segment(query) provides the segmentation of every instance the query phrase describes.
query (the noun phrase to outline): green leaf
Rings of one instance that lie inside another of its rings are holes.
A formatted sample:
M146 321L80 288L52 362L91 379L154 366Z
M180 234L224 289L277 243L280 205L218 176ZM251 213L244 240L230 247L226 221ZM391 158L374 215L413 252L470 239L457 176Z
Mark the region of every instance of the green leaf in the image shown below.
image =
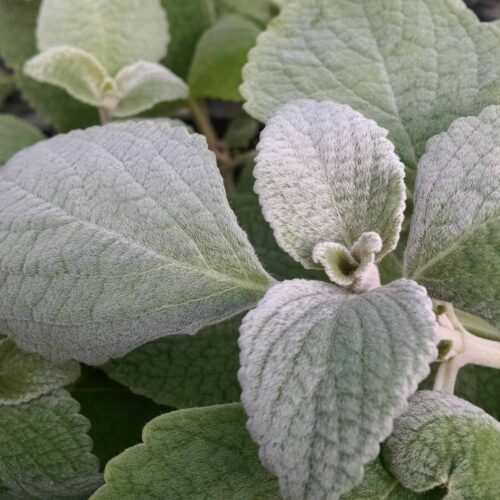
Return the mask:
M248 191L231 198L230 202L240 224L248 235L250 241L265 269L277 280L300 278L306 278L320 280L324 280L326 277L322 271L314 270L307 270L300 264L295 261L278 246L272 232L271 228L262 216L262 211L255 193Z
M44 135L35 127L27 122L20 119L14 116L5 114L0 114L0 165L4 164L11 157L17 152L39 141L44 139Z
M433 391L421 391L412 397L408 411L395 420L393 433L384 445L384 462L404 486L415 491L425 491L440 485L448 486L448 499L470 498L476 500L488 500L500 497L500 476L496 473L500 466L500 423L478 408L455 396Z
M246 417L241 405L235 404L179 411L158 417L146 425L143 434L144 444L129 449L109 463L105 471L106 484L92 496L92 500L131 499L143 498L169 500L235 499L242 500L279 500L279 494L276 479L263 469L257 458L257 450L245 428Z
M181 408L212 405L240 401L240 388L237 378L237 372L239 368L238 329L241 322L241 315L224 322L204 328L194 336L172 336L152 342L138 348L123 358L110 361L103 368L110 377L127 386L134 392L148 397L159 403Z
M208 97L232 101L241 101L242 97L238 89L242 82L241 70L247 59L247 53L254 46L257 35L261 32L261 28L249 19L239 15L234 14L224 16L202 35L198 43L189 73L188 82L193 98Z
M179 2L179 0L162 0L162 4L167 13L171 39L168 49L168 54L161 62L182 78L186 78L188 74L191 63L196 47L197 42L204 31L209 28L214 20L210 8L210 0L190 0L187 2Z
M24 73L37 81L48 83L62 88L75 98L89 105L99 106L102 100L104 87L110 80L105 69L94 55L81 49L68 46L59 46L47 50L27 61L24 67Z
M384 244L375 256L379 260L396 246L403 217L405 191L403 179L405 169L395 154L393 146L386 138L386 131L347 106L327 102L319 103L309 100L298 100L283 106L264 128L258 147L259 154L254 172L256 180L254 189L258 193L264 216L273 229L279 245L307 268L323 268L313 260L313 247L322 242L335 242L351 248L364 232L378 232Z
M29 498L33 497L49 499L84 497L94 491L103 481L98 471L98 460L90 452L92 443L87 434L89 423L85 418L78 414L79 406L65 390L60 389L28 402L12 406L0 405L0 483L11 490L15 498Z
M431 302L423 288L411 281L400 280L359 295L351 294L330 284L301 280L294 280L274 285L259 303L244 319L240 331L241 368L239 372L243 402L249 418L248 427L253 438L260 445L260 458L269 470L280 478L281 492L285 498L316 499L337 499L361 482L364 465L377 457L380 443L391 433L393 419L406 409L406 401L429 371L428 364L436 357L435 336L435 321Z
M8 96L14 91L15 87L14 81L12 75L8 74L4 74L0 69L0 109L3 103Z
M228 204L214 154L209 152L204 137L168 123L144 122L118 123L57 136L18 154L0 170L0 209L2 213L0 257L4 265L0 271L0 327L23 348L57 360L72 358L91 364L102 364L111 357L120 357L146 342L171 334L193 334L204 326L219 322L254 306L273 281L263 269Z
M229 122L228 127L224 135L224 142L230 149L241 149L245 150L249 148L252 141L257 135L259 131L260 125L257 121L245 114L246 115L239 116L233 119Z
M54 390L72 383L77 380L80 374L79 364L74 361L70 361L57 365L37 355L23 352L10 340L6 338L0 338L0 405L14 405L29 401Z
M500 106L490 106L477 117L469 117L456 120L447 132L439 135L429 141L427 151L420 161L415 196L415 206L405 258L406 275L426 286L433 298L449 301L466 310L482 317L496 325L500 326L500 259L500 163L497 158L500 147Z
M43 84L23 75L22 70L24 63L31 57L37 53L35 39L35 30L40 0L20 1L0 0L0 55L6 64L15 71L15 83L22 93L24 98L35 108L40 115L55 125L56 128L63 131L75 128L85 128L98 122L98 114L95 108L84 104L71 97L63 90L48 84Z
M145 61L139 61L120 70L116 77L116 81L118 92L120 96L120 101L114 113L116 117L123 117L136 115L152 107L159 102L188 98L189 90L186 84L177 76L169 70L161 65Z
M169 39L166 15L159 0L151 0L144 2L133 0L75 0L69 2L65 0L44 0L40 9L36 33L39 52L59 46L73 46L93 54L112 76L125 66L140 60L156 62L165 56Z
M246 0L217 0L218 14L222 15L230 13L237 13L248 17L260 23L265 24L269 21L273 14L275 9L272 0L254 0L250 1Z
M500 89L500 29L480 22L461 0L304 0L290 3L270 25L249 56L249 62L244 69L244 82L241 91L246 100L245 109L256 118L266 122L281 105L298 98L311 98L318 101L330 100L349 105L389 130L389 138L394 142L398 154L407 166L415 169L428 138L447 129L453 119L477 113L486 106L497 102Z
M72 397L78 401L81 406L81 412L91 423L89 434L94 443L93 453L100 459L102 470L110 459L132 446L141 442L141 430L148 421L166 412L168 408L156 404L143 397L133 394L126 388L110 380L99 370L89 370L87 366L83 376L71 390Z

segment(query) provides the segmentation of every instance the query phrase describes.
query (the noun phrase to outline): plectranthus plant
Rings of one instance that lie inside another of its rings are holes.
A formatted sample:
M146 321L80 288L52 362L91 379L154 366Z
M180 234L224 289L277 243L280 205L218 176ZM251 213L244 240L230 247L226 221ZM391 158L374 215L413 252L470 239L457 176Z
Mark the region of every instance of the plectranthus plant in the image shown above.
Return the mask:
M149 120L118 121L44 139L30 129L21 130L0 168L0 498L182 499L295 500L500 499L500 29L480 23L459 0L294 0L286 3L250 52L241 90L248 113L263 123L252 173L241 171L237 190L228 197L215 155L204 137L175 122ZM111 381L100 396L93 393L90 364L142 397L140 420L148 413L140 445L123 422L135 410L121 385L122 406L110 406ZM119 67L107 68L106 50L98 58L111 79ZM70 46L97 56L96 49L67 41ZM118 3L87 2L91 9ZM28 67L52 48L44 46Z
M98 108L102 122L110 121L114 117L120 118L133 116L150 108L161 101L171 101L186 98L189 92L187 85L176 75L164 66L157 62L166 55L169 36L166 14L159 0L149 0L143 3L132 0L81 0L68 2L64 0L44 0L39 11L36 32L36 37L39 53L24 64L24 73L34 79L63 88L68 94L82 102Z

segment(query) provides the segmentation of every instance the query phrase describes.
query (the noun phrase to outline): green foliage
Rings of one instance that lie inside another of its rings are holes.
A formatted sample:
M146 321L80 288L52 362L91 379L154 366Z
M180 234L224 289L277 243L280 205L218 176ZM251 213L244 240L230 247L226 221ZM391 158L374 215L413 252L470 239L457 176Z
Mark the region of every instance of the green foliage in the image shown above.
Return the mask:
M257 458L257 450L244 426L246 416L240 404L179 411L158 417L145 427L143 435L144 444L129 449L109 463L105 471L106 485L92 496L92 500L118 499L123 500L142 498L169 500L189 499L193 500L212 499L257 500L278 500L276 479L263 469Z
M483 317L500 327L500 195L500 165L498 161L497 147L500 143L500 106L490 106L477 117L462 118L455 121L447 132L441 134L429 141L426 154L420 160L415 196L415 207L406 254L405 265L407 275L425 285L434 298L453 302L459 307Z
M194 333L204 326L219 322L253 306L273 281L266 274L228 205L214 158L202 137L164 122L128 122L59 136L19 154L0 170L0 207L5 221L23 218L28 222L7 233L0 246L0 256L9 266L0 270L2 301L0 307L1 324L20 345L55 359L73 358L92 364L100 364L112 357L122 356L146 342L169 334Z
M256 37L262 29L249 19L237 14L222 16L212 27L205 31L198 42L188 77L188 82L192 97L209 97L232 101L241 101L242 99L238 89L242 82L241 70L247 59L247 53L255 44Z
M478 408L457 397L434 391L421 391L411 398L408 411L395 421L393 433L384 445L384 462L400 481L403 485L416 491L425 491L440 485L446 485L448 489L447 499L470 498L481 500L490 500L500 496L500 476L494 472L500 467L500 423Z
M240 330L241 368L239 376L243 391L242 400L249 417L248 427L253 438L260 446L260 456L264 464L279 477L282 495L286 498L335 499L361 482L363 466L377 456L380 442L390 435L393 419L404 410L407 399L428 372L428 363L435 358L434 315L424 289L413 282L402 280L355 296L328 284L313 281L295 280L281 283L272 287L256 308L246 315Z
M37 128L25 121L19 119L14 116L5 114L0 114L0 165L4 164L11 157L17 152L43 139L44 135Z
M299 0L286 6L279 17L272 22L249 55L249 63L244 69L244 83L240 91L246 100L245 109L256 118L266 122L281 105L298 98L312 98L318 101L334 101L349 105L388 130L397 152L408 167L415 168L429 138L447 129L451 122L458 117L477 113L486 106L497 102L500 89L500 29L480 22L460 0L328 0Z

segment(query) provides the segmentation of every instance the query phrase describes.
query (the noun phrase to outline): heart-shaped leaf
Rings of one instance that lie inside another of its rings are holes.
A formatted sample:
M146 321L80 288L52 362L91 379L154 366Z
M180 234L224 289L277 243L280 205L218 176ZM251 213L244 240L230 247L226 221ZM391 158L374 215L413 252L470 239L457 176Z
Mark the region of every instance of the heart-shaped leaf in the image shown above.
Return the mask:
M477 117L460 118L454 122L448 131L429 140L426 154L420 160L415 195L415 206L405 258L406 275L426 286L433 298L449 301L464 309L479 315L499 326L500 322L500 264L500 106L490 106Z
M94 55L112 76L120 69L139 60L158 62L165 55L169 39L166 15L159 0L149 0L145 2L138 0L71 0L44 0L40 8L37 27L38 50L42 51L59 46L70 46L82 49Z
M27 122L10 115L4 114L0 114L0 165L4 164L7 160L17 152L43 139L44 135L35 127Z
M0 327L22 347L56 359L73 358L91 364L100 364L112 357L119 357L148 341L170 334L194 333L204 326L222 321L253 306L273 281L264 271L228 204L213 153L209 152L204 137L164 122L128 122L74 132L44 141L18 154L0 170L0 261Z
M460 499L489 500L500 498L500 476L498 472L500 465L500 423L479 408L457 397L436 391L421 391L411 398L408 411L395 420L393 433L384 445L384 462L400 481L405 486L415 491L426 491L437 486L446 486L448 491L447 499Z
M272 22L249 55L249 62L244 69L244 83L240 91L246 99L245 109L256 118L267 121L281 105L298 98L311 98L319 101L328 100L348 104L389 130L389 137L396 146L396 150L407 166L415 168L429 138L445 130L455 118L476 113L488 105L497 103L500 90L500 29L480 22L461 0L302 0L288 4L279 17Z
M258 461L257 450L244 425L246 416L240 404L233 404L178 411L160 416L147 424L143 432L143 444L132 447L108 463L105 472L106 485L91 496L92 500L107 500L123 498L156 498L166 500L236 499L241 500L279 500L279 493L276 479L267 472Z
M283 106L264 128L258 147L259 154L254 172L256 181L254 190L258 193L264 216L270 224L281 247L307 268L322 268L321 264L313 261L313 250L318 243L333 242L351 248L364 232L378 232L384 243L375 256L379 260L396 246L403 217L405 191L403 179L405 169L394 152L394 147L386 138L387 132L348 106L327 102L319 103L309 100L299 100Z
M242 399L249 418L248 426L253 438L260 445L260 456L264 464L280 478L282 496L292 499L337 499L362 480L363 466L378 455L379 445L391 432L392 420L406 408L406 401L429 371L428 364L436 357L435 336L435 321L431 302L424 289L412 281L400 280L359 295L351 294L326 283L301 280L294 280L274 285L254 310L247 314L240 329L241 368L238 376L243 390Z

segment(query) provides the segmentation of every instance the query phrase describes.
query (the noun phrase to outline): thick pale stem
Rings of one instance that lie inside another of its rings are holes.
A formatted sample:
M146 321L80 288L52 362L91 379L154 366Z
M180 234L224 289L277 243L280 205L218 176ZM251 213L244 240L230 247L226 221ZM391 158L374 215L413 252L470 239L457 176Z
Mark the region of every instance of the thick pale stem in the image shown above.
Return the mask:
M434 389L443 391L452 394L454 390L455 384L459 369L468 364L473 364L498 369L500 369L500 342L490 340L478 337L468 332L463 326L457 318L451 304L442 304L445 308L445 313L438 315L438 325L437 330L438 342L445 341L451 341L452 347L441 363L434 384Z
M100 120L103 125L107 124L107 123L111 122L112 118L112 113L110 109L105 107L100 107L98 108Z

